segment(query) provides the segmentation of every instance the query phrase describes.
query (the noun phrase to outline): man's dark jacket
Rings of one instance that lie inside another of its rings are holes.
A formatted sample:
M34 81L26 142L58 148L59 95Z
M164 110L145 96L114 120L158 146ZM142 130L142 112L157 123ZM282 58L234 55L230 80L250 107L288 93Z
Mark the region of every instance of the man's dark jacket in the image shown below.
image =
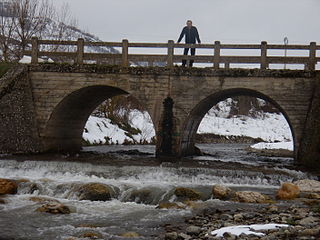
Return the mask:
M197 39L198 43L201 43L198 32L197 28L193 26L191 28L185 27L184 27L182 31L178 40L178 44L181 41L184 36L185 36L185 42L188 44L195 44Z

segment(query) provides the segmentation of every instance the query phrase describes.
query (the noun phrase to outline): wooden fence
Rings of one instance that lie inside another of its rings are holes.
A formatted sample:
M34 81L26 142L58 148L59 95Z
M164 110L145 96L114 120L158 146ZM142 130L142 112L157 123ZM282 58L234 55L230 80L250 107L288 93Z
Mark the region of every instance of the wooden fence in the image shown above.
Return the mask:
M124 67L128 67L132 63L138 63L145 62L149 65L153 65L153 63L162 63L167 67L173 67L175 63L180 63L183 59L188 60L193 60L197 63L211 63L215 69L219 69L222 63L225 68L230 68L230 64L259 64L261 69L265 69L269 68L269 64L300 64L304 65L306 70L315 70L316 63L320 62L320 57L317 56L317 50L320 50L320 46L313 42L308 45L282 45L268 44L264 41L259 44L221 44L218 40L212 44L179 44L170 39L167 43L132 43L127 40L120 42L85 42L84 39L78 39L78 41L68 41L40 40L35 37L28 43L32 46L31 51L26 51L24 55L31 55L33 65L38 63L38 58L45 56L60 62L56 59L72 59L73 63L82 64L88 61L94 61L97 63L106 63L120 64ZM175 49L185 48L208 49L212 51L212 55L199 55L193 56L175 55ZM307 50L310 56L268 56L268 50ZM256 56L232 56L222 55L220 51L226 49L259 50L260 54ZM149 48L166 49L167 54L129 54L129 48ZM86 52L84 47L105 47L122 48L121 53L102 53ZM58 46L71 46L76 50L72 51L40 51L42 45L49 45L58 49Z

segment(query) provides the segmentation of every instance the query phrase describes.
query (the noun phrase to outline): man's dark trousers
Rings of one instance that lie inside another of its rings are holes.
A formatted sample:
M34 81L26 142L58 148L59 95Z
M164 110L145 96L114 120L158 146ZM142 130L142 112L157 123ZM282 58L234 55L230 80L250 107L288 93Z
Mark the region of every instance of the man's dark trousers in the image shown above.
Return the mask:
M196 50L195 48L191 48L191 56L194 56L196 51ZM188 55L189 49L190 48L185 48L184 51L184 55ZM187 61L188 60L182 60L182 66L185 66ZM193 66L194 60L190 60L189 65L191 67Z

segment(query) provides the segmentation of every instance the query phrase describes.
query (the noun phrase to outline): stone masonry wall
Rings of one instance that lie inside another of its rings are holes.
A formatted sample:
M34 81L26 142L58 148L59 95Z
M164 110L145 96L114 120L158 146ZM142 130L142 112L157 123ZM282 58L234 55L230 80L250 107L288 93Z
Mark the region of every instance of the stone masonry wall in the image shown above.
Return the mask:
M0 80L0 153L30 153L39 152L41 148L38 136L38 131L36 123L32 97L32 93L30 83L28 71L27 67L21 65L17 65L8 71Z
M303 134L303 136L298 154L298 162L303 165L312 169L320 169L320 81L320 73L317 77L318 81L315 82L314 91L305 127Z

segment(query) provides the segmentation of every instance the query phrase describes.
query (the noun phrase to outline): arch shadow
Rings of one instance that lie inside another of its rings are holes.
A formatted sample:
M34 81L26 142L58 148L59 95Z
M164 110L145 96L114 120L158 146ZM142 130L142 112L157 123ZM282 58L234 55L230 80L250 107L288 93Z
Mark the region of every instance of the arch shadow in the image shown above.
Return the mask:
M47 123L44 133L43 142L45 151L58 151L75 152L81 150L82 142L82 133L87 120L92 112L104 101L109 98L120 95L128 95L129 93L119 88L108 86L96 85L98 86L91 86L80 89L73 92L64 98L55 108L51 114L50 118Z
M195 144L195 139L198 128L202 120L205 115L213 106L226 99L237 96L249 96L262 99L274 105L284 116L289 125L292 134L294 145L294 149L295 157L297 152L296 145L296 140L294 128L293 128L288 115L284 109L272 98L258 91L250 89L242 88L235 88L233 89L223 90L215 93L207 97L199 102L192 110L188 116L182 127L181 131L180 150L179 154L181 157L193 155L196 153Z

